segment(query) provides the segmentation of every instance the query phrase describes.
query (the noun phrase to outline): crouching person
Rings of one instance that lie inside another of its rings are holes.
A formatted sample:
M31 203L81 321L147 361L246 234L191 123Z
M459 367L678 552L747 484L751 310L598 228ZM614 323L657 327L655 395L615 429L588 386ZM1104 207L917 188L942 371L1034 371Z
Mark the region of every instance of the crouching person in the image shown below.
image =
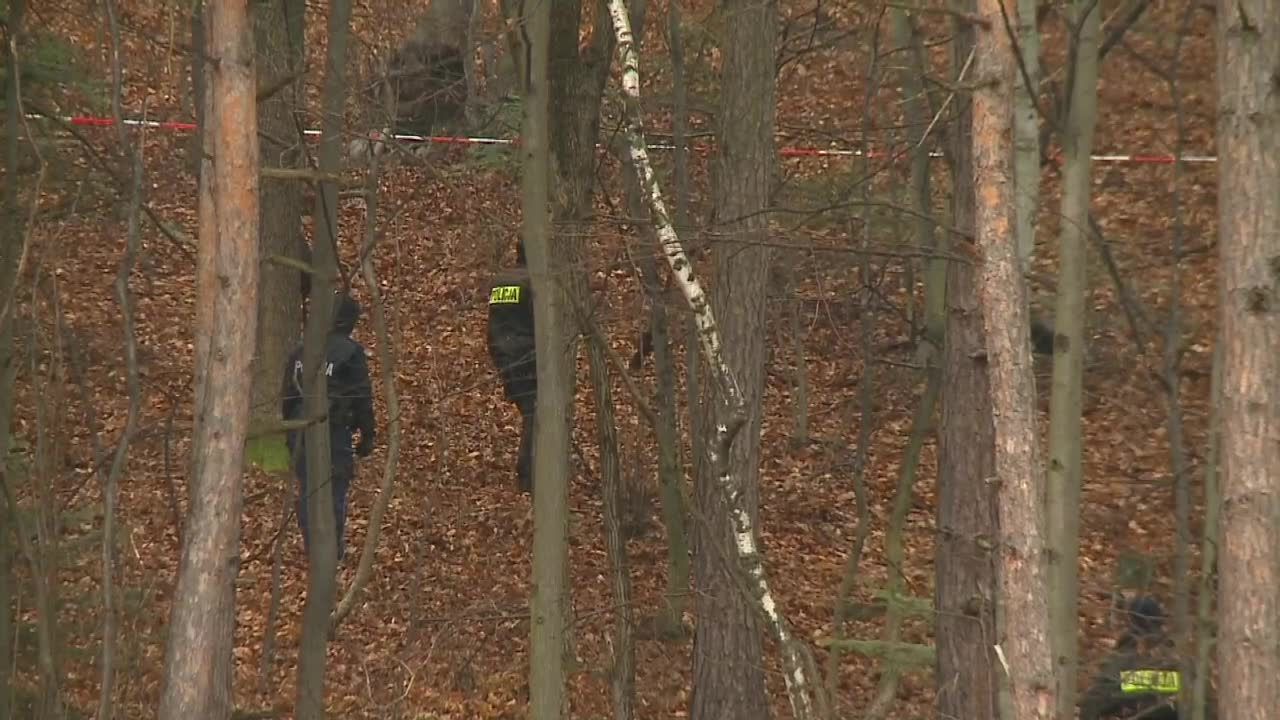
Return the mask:
M370 455L376 434L370 380L365 348L350 336L360 316L360 306L352 297L342 294L335 305L333 326L326 339L324 365L327 382L330 455L330 476L327 483L317 483L321 487L328 485L333 501L338 561L342 560L345 553L344 535L348 492L355 473L355 458ZM306 382L302 360L302 347L298 347L288 359L285 370L282 409L284 420L303 419ZM307 476L305 429L288 431L286 440L290 451L299 488L298 518L305 544L309 548L308 519L306 496ZM360 439L353 444L357 431Z
M1150 720L1178 720L1177 702L1183 679L1178 669L1179 665L1172 640L1166 633L1164 612L1158 601L1150 597L1138 597L1128 605L1129 626L1111 656L1107 658L1093 684L1081 700L1079 719L1084 720L1097 720L1141 717Z
M505 398L515 404L521 415L522 427L516 470L518 485L522 492L532 493L533 442L537 395L537 379L532 288L526 265L523 243L517 243L516 267L501 270L490 285L487 342L491 359L502 380Z

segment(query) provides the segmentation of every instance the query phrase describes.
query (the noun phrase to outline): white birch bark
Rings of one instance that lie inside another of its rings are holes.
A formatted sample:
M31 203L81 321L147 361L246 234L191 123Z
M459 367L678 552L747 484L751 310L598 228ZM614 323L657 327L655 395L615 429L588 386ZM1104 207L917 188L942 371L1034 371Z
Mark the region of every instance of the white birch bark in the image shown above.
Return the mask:
M728 452L745 419L743 396L733 373L725 360L715 317L707 294L698 280L669 215L647 152L640 105L639 59L631 29L626 0L609 0L608 7L617 39L617 50L622 69L622 86L627 116L626 131L628 152L649 209L659 243L679 288L692 311L703 354L726 402L727 415L716 420L715 436L708 441L708 457L722 492L728 497L731 509L736 553L752 593L783 652L786 683L793 712L798 720L807 720L815 716L810 690L809 667L802 646L794 639L769 587L756 539L756 529L750 515L743 507L739 482L729 471Z

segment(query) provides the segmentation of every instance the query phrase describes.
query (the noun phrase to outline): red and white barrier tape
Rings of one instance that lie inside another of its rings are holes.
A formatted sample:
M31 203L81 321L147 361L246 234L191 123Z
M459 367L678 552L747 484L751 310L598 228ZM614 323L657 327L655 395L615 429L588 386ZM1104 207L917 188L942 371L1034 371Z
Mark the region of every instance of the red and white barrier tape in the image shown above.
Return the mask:
M441 144L474 145L513 145L517 142L512 139L484 137L427 136L412 134L394 134L391 138L407 142L427 142ZM1177 158L1170 154L1096 154L1092 156L1093 162L1108 163L1157 164L1174 164ZM780 156L790 158L823 157L862 157L866 152L855 149L787 147L779 150ZM196 123L126 119L122 123L127 126L155 128L162 130L184 132L195 131ZM66 122L73 125L87 127L108 127L116 124L113 118L78 116L61 118ZM1181 159L1184 163L1215 163L1218 157L1209 155L1183 155ZM652 149L671 150L675 145L658 143L648 145ZM870 151L869 156L873 158L889 156L886 151ZM316 129L306 129L303 133L308 136L318 136L321 132ZM369 138L376 141L384 138L376 133ZM41 119L39 115L28 115L32 119ZM931 156L940 157L942 153L934 152Z

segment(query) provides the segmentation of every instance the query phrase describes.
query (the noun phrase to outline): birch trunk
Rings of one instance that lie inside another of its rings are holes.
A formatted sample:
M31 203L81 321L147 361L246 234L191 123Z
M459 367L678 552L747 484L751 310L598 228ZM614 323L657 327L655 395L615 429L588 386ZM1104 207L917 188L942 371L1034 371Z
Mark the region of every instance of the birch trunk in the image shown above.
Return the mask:
M1070 24L1075 28L1071 96L1062 138L1065 157L1059 251L1060 264L1054 319L1053 361L1050 412L1047 512L1050 567L1050 623L1059 717L1068 717L1075 711L1078 661L1079 527L1082 472L1082 396L1085 337L1089 219L1092 182L1091 157L1097 113L1098 63L1101 9L1095 0L1073 0L1069 12ZM1039 153L1036 149L1036 180L1039 176ZM1019 202L1024 198L1018 185Z
M1048 592L1044 537L1046 532L1044 470L1039 448L1026 281L1018 263L1012 169L1013 93L1017 79L1014 49L1004 28L1007 21L1016 25L1016 9L1004 7L1001 0L977 0L977 18L986 25L980 30L974 57L975 89L972 108L973 175L976 200L974 229L980 260L978 290L987 344L995 434L995 479L998 485L1000 535L999 550L999 604L1001 620L996 644L1010 684L1013 709L1018 720L1049 719L1055 714L1055 693L1049 633Z
M1219 213L1218 232L1223 344L1223 414L1222 437L1223 480L1218 659L1222 682L1220 716L1225 720L1272 718L1280 700L1280 574L1280 434L1280 234L1280 0L1218 2L1218 97Z
M257 319L258 243L258 153L256 95L251 21L247 2L231 0L206 6L207 48L204 151L201 163L199 203L200 225L197 276L196 374L191 501L169 625L164 680L158 715L161 720L226 720L232 713L232 648L235 621L234 582L238 568L244 443L249 421L249 398Z
M624 0L609 0L608 8L616 34L618 51L623 73L622 83L627 116L627 135L630 157L640 178L655 226L662 252L669 264L675 281L693 312L699 341L722 398L712 437L707 439L706 456L718 487L728 505L732 528L733 546L752 598L778 642L783 654L785 677L793 711L797 720L807 720L814 716L811 695L811 666L804 647L794 638L770 590L757 544L754 518L745 505L744 490L739 478L732 474L728 454L734 439L746 421L744 399L733 371L727 363L722 349L717 321L708 297L694 273L689 259L673 226L649 159L644 138L639 91L639 61Z

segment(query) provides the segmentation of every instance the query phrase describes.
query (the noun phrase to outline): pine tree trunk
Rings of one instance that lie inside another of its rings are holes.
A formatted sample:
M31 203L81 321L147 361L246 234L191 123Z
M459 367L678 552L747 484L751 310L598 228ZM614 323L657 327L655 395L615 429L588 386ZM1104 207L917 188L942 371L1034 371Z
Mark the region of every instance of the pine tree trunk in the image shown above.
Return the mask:
M1039 115L1036 102L1040 77L1040 36L1037 24L1037 0L1017 0L1018 21L1017 30L1021 67L1017 75L1015 94L1015 154L1016 230L1020 267L1024 273L1029 271L1035 248L1037 214L1040 196L1041 170ZM1091 58L1093 65L1097 66L1096 52Z
M966 261L947 262L946 287L946 317L938 459L938 540L935 564L935 627L937 706L939 718L999 718L1000 669L992 647L996 634L997 588L995 546L998 537L996 487L987 480L994 475L994 439L985 334L977 298L974 264ZM957 96L957 118L952 148L952 224L960 233L974 232L975 197L973 180L972 115L969 101ZM960 81L970 64L975 40L972 26L957 21L952 60ZM960 0L955 9L971 14L973 0Z
M986 336L995 434L995 479L998 489L999 517L999 615L996 642L1007 668L1013 708L1018 720L1047 720L1055 715L1055 692L1049 632L1047 568L1044 540L1046 530L1044 467L1040 457L1026 280L1017 257L1016 214L1012 172L1013 89L1017 80L1015 52L1004 23L1016 24L1016 9L1005 6L1002 0L977 0L977 17L986 26L979 31L973 65L977 86L972 99L973 176L975 199L974 230L979 256L978 294Z
M232 712L232 649L235 621L234 582L238 567L244 441L248 430L251 368L255 342L258 269L258 152L256 94L252 32L248 2L229 0L206 6L204 26L208 32L204 146L200 177L200 224L197 281L195 421L190 507L169 625L164 682L158 714L161 720L225 720Z
M1274 716L1280 701L1280 524L1280 330L1280 3L1276 0L1241 0L1218 3L1218 97L1219 213L1218 236L1223 339L1222 526L1218 656L1222 699L1219 716L1225 720L1258 720Z

